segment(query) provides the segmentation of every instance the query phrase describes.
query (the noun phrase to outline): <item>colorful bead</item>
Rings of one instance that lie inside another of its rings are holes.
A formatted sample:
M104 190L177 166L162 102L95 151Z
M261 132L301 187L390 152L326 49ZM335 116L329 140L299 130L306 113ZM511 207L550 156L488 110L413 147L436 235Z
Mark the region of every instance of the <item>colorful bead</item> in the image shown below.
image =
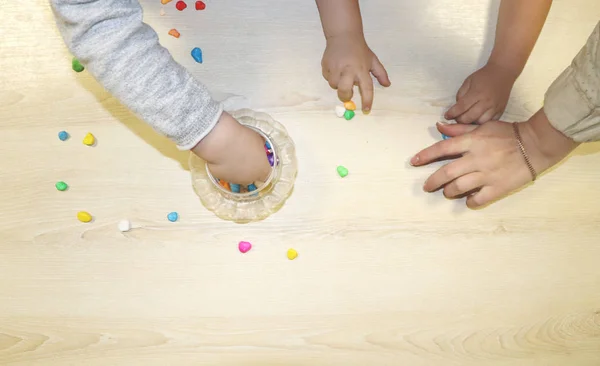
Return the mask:
M90 213L83 211L81 211L77 213L77 219L82 222L87 223L91 221L92 221L92 217Z
M348 169L343 166L338 166L337 168L337 172L339 175L339 176L343 178L347 176L349 172Z
M60 131L58 134L58 138L62 141L66 141L69 137L69 134L65 131Z
M354 102L352 101L346 101L348 102L344 102L344 107L346 110L350 110L352 111L356 110L356 106Z
M298 252L295 250L291 248L287 250L287 257L289 260L293 260L297 258L298 256Z
M123 219L125 220L121 220L118 224L118 229L122 232L127 232L131 230L131 223L129 220Z
M196 62L201 63L203 62L203 57L201 49L197 47L196 47L191 51L191 55Z
M55 184L56 189L60 191L64 191L68 189L68 185L64 182L62 181L60 181Z
M355 112L352 110L346 110L343 115L346 120L350 120L355 116Z
M255 184L253 183L249 185L248 186L248 192L251 192L257 190L257 188Z
M240 193L240 185L238 184L230 183L230 186L231 192L236 193Z
M177 1L176 5L176 9L180 11L183 11L187 6L187 4L183 1L179 0L181 1Z
M180 33L175 29L170 29L172 30L169 30L168 34L176 38L179 38L180 37Z
M84 67L77 58L73 58L72 61L72 68L74 71L79 73L80 72L84 71L85 68Z
M246 253L252 248L252 244L249 242L244 241L240 241L238 245L238 248L241 253Z
M196 10L204 10L206 8L206 4L202 1L197 1L196 0L195 5Z
M179 216L177 212L172 212L167 215L167 219L171 222L174 222L178 220Z
M343 106L337 105L335 108L335 113L338 118L343 118L346 111L346 110Z
M93 134L89 133L87 134L86 134L83 140L83 144L87 145L88 146L92 146L95 144L96 140Z

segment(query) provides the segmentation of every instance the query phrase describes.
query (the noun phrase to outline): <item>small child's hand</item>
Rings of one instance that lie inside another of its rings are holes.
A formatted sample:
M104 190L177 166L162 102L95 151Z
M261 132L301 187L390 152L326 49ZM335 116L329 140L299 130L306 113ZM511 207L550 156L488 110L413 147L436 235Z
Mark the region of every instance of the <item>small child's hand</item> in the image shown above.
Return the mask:
M370 73L374 75L382 86L390 86L391 84L385 69L377 57L368 46L362 35L346 35L348 34L328 38L326 48L322 60L322 72L324 77L332 88L338 90L338 97L342 102L351 101L353 94L353 89L354 85L358 85L360 91L362 102L362 109L364 113L370 112L373 101L374 88Z
M249 128L242 125L224 111L217 124L213 129L192 151L206 161L213 176L228 182L247 185L259 181L266 181L271 170L264 147L264 139L257 133Z
M481 124L493 120L498 120L504 113L511 91L518 74L511 70L492 64L488 64L472 74L466 79L457 93L456 99L457 103L455 104L445 113L444 117L449 120L455 120L460 123L469 124L475 122Z

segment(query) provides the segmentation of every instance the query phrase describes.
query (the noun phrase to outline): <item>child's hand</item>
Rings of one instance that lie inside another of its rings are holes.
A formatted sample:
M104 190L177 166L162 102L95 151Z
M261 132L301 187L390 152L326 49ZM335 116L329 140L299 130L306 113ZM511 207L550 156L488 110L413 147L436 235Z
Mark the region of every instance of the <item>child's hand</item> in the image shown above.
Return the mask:
M457 103L452 106L443 116L448 120L455 120L460 123L469 124L475 122L481 124L493 120L497 120L502 116L507 104L511 90L518 74L509 69L491 64L488 64L471 75L465 80L458 92L456 98Z
M453 138L441 141L419 152L410 162L415 166L424 166L436 161L447 159L458 159L443 166L425 181L423 188L426 192L432 192L443 188L444 195L448 198L467 197L467 207L474 208L486 205L525 185L533 179L518 145L511 122L491 121L479 126L456 124L438 124L438 131ZM518 125L524 147L534 169L539 174L558 163L570 153L578 144L555 129L548 120L542 110L526 122Z
M224 111L217 124L213 129L192 151L206 161L210 170L214 177L233 183L246 185L259 181L266 181L271 170L264 147L264 139L254 131L242 125Z
M360 91L362 102L361 106L364 113L369 113L372 107L374 90L370 72L374 75L382 86L390 86L391 84L385 69L377 57L368 46L362 35L352 35L346 34L333 37L327 38L327 45L322 60L322 72L324 77L332 88L338 90L338 97L342 102L351 101L353 94L353 89L354 85L358 85Z

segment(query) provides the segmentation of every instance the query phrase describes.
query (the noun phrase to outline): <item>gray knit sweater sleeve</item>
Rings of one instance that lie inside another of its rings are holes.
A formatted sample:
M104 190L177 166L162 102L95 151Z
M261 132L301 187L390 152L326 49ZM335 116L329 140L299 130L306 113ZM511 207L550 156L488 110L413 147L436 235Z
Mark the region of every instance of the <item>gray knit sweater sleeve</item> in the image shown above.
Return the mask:
M159 44L157 35L153 29L143 22L141 6L137 0L49 0L56 18L58 27L67 46L71 52L102 85L126 106L160 133L173 140L180 149L190 149L211 131L217 122L223 110L222 104L214 100L205 86L198 81L183 67L175 61L167 50Z

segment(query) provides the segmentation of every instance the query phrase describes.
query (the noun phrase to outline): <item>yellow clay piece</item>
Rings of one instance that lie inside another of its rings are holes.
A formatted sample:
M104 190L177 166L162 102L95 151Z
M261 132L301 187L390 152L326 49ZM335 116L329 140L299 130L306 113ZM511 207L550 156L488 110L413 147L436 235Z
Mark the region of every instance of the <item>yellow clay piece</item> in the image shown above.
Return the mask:
M349 102L344 102L344 107L346 110L350 110L352 111L356 110L356 106L354 102L352 101L347 101Z
M161 0L161 2L163 5L167 4L173 0Z
M297 251L291 248L287 251L287 256L289 260L294 260L298 255Z
M77 219L82 222L87 223L91 221L92 219L92 217L90 213L83 211L81 211L77 213Z
M90 133L89 133L84 137L83 142L85 145L90 146L94 145L94 144L96 140L94 136Z

